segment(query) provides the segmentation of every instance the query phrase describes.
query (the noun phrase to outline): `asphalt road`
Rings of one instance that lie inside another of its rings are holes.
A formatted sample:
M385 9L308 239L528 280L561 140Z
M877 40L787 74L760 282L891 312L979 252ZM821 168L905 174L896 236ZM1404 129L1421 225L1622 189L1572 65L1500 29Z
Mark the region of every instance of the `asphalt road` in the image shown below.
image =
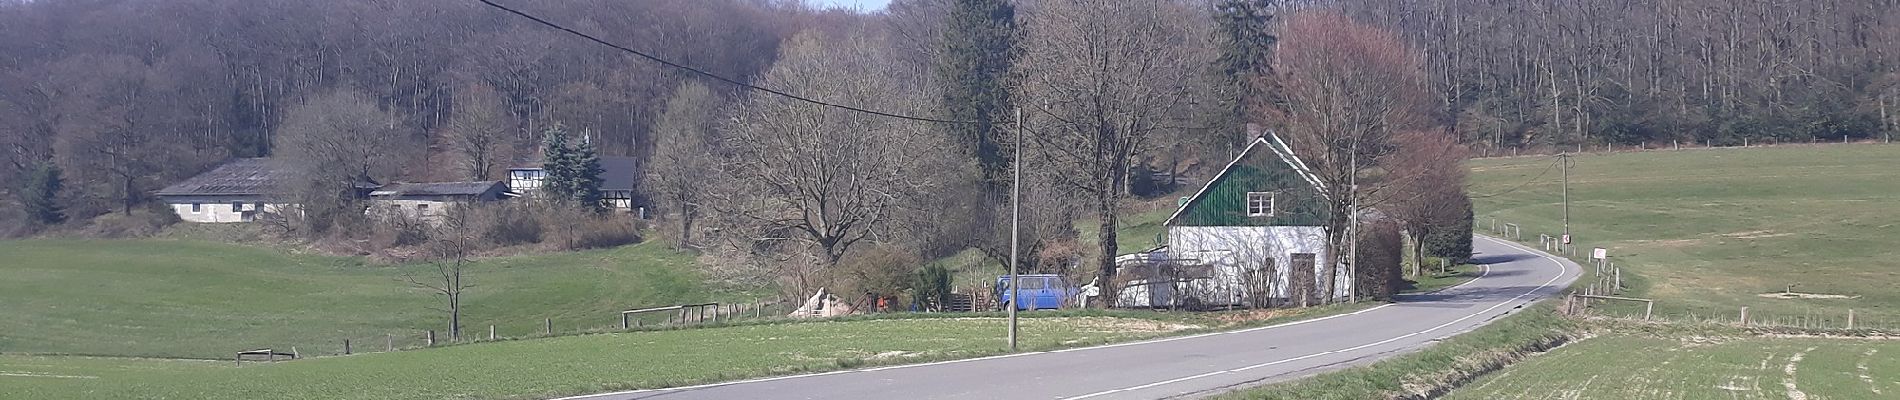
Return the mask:
M570 398L594 400L651 399L678 400L697 399L1147 399L1206 396L1237 388L1288 380L1368 362L1420 349L1446 337L1471 330L1537 300L1554 295L1580 275L1581 266L1505 241L1481 237L1474 241L1477 262L1486 265L1482 276L1465 284L1435 293L1401 296L1398 302L1349 314L1252 329L1058 351L1029 353L965 360L769 378L675 388L620 392Z

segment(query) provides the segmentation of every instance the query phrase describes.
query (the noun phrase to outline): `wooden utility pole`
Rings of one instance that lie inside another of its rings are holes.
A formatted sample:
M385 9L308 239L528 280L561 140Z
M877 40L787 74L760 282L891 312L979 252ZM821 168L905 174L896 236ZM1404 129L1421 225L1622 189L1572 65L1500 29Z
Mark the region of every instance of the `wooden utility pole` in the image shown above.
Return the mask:
M1570 231L1570 202L1568 194L1568 168L1570 157L1568 153L1560 153L1559 160L1562 173L1562 194L1563 208L1562 213L1563 223L1561 244L1568 246L1571 240Z
M1017 304L1019 296L1019 281L1018 276L1020 197L1021 179L1021 139L1024 135L1023 129L1021 107L1015 110L1016 118L1015 146L1012 164L1012 192L1011 205L1012 209L1010 254L1009 267L1009 282L1008 286L1010 293L1008 305L1008 345L1011 352L1018 351L1018 337Z

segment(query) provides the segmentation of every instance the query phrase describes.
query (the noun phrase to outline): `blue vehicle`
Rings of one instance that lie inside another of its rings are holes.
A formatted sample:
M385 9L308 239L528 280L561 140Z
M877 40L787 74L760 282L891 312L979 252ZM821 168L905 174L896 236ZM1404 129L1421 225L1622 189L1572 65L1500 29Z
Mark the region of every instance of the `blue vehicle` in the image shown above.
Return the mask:
M1073 298L1079 291L1062 276L1053 274L1017 275L1021 284L1020 293L1022 300L1017 306L1017 310L1059 309L1069 299ZM998 277L995 287L995 295L999 309L1010 302L1009 275Z

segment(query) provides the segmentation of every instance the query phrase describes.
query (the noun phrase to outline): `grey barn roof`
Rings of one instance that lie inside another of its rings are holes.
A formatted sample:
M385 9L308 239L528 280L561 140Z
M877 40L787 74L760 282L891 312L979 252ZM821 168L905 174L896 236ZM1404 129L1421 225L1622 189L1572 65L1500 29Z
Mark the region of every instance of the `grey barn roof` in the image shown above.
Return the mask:
M603 171L601 175L603 182L600 189L605 191L609 190L632 191L638 178L637 158L628 156L600 156L601 167ZM509 170L542 170L544 165L538 161L526 161Z
M261 195L271 192L275 184L286 176L284 170L265 158L244 158L233 160L206 172L160 190L157 194L163 196L247 195Z
M492 191L505 190L505 183L498 181L470 181L466 182L399 183L384 186L371 192L370 196L478 196L486 194Z

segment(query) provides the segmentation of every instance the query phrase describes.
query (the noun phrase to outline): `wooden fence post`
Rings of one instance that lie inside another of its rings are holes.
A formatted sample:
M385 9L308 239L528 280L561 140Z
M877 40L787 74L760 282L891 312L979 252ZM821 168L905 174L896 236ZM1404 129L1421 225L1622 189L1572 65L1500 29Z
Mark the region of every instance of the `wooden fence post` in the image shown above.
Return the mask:
M552 335L552 327L551 318L545 318L544 321L544 334L550 336Z
M1648 322L1651 318L1653 311L1653 306L1654 302L1652 301L1646 303L1644 320Z
M491 324L489 327L489 331L488 340L492 341L497 339L496 330L495 325Z
M1747 315L1748 307L1746 306L1740 306L1740 326L1748 326L1748 313Z
M436 343L435 332L432 330L428 330L425 338L426 340L426 346L433 347Z
M386 333L386 351L394 351L393 340L393 334Z
M624 312L620 314L620 326L623 331L630 328L629 318L628 314Z
M1855 313L1853 309L1849 309L1847 319L1847 330L1853 330L1855 325Z
M348 355L352 354L351 341L347 338L343 340L343 354Z

